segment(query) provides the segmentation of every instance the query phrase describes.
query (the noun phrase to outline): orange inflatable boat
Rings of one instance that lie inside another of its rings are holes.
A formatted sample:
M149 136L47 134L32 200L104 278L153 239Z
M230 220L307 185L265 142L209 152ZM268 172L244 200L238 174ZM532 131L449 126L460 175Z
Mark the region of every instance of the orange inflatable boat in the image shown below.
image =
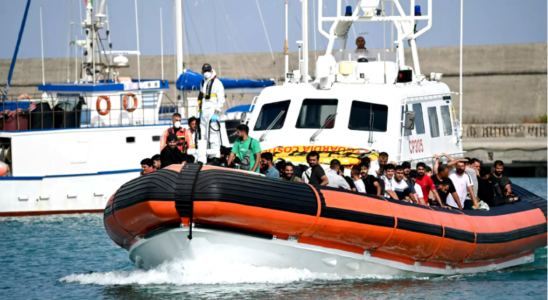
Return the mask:
M460 211L435 208L348 191L268 178L246 172L197 164L175 165L135 179L125 184L110 199L104 212L104 222L107 233L116 244L130 251L130 259L139 267L150 268L172 259L193 259L214 249L233 258L258 265L305 268L314 271L347 274L387 274L391 275L424 274L450 274L491 270L532 262L534 258L534 250L547 245L546 201L516 186L512 189L521 196L522 202L492 208L488 211Z

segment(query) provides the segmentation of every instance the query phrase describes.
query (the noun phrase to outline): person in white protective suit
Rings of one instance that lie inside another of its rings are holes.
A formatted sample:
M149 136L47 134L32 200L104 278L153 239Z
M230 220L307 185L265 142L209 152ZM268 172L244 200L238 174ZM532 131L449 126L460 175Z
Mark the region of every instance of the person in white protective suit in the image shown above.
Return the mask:
M216 78L216 73L210 64L207 63L202 66L202 75L205 77L201 84L198 100L201 101L200 134L202 139L208 142L208 149L215 149L220 151L221 140L220 131L219 132L220 126L216 126L216 124L210 129L210 124L214 122L218 122L219 116L225 102L225 96L224 87L221 81ZM218 153L215 157L221 157Z

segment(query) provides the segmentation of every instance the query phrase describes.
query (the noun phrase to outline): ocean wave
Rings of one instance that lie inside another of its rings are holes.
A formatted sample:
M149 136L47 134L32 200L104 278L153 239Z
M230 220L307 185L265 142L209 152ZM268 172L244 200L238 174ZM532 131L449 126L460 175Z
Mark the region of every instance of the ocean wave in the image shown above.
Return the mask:
M163 284L180 285L207 285L254 284L258 283L271 284L285 284L295 282L328 281L334 281L348 279L365 279L386 280L403 279L403 277L389 276L345 276L323 273L315 273L305 269L262 267L227 261L222 262L204 261L205 262L176 260L167 262L151 270L138 270L102 272L97 272L82 274L72 274L59 279L60 282L98 285L158 285Z
M60 214L52 215L32 216L10 217L0 217L0 222L9 222L32 223L56 223L70 221L81 221L102 220L104 214L96 213L93 214L89 213L85 213L83 214Z

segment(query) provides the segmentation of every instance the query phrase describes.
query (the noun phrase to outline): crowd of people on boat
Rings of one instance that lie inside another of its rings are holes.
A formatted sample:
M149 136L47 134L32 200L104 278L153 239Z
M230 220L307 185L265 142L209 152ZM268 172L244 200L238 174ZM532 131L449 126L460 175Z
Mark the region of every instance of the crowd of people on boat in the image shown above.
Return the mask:
M439 155L434 155L433 169L422 162L416 163L414 169L412 160L398 164L390 160L387 152L381 152L376 160L372 160L367 156L361 158L360 163L352 166L343 166L338 159L332 159L327 173L320 163L320 153L313 151L308 153L306 157L307 165L300 164L296 165L281 159L276 160L271 152L262 152L259 141L249 136L249 127L243 123L237 127L237 138L231 149L221 149L221 157L217 165L261 173L268 178L299 182L345 190L435 207L450 209L489 209L489 207L519 201L518 197L512 192L510 180L503 175L504 163L499 160L495 161L492 173L482 166L481 161L475 158L456 159L444 153L447 163L443 163ZM173 114L173 125L163 133L161 140L161 153L141 161L142 176L173 164L194 163L194 156L185 154L187 150L193 147L196 139L197 118L188 119L189 129L182 130L180 122L181 115Z

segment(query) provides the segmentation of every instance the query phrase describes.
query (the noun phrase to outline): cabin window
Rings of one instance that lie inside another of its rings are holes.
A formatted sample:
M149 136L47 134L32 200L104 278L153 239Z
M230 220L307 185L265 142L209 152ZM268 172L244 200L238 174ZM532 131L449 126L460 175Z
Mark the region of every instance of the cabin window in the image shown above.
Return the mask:
M402 129L404 125L404 121L405 113L408 112L408 107L406 106L402 106L401 123L401 125ZM410 136L412 134L412 130L408 129L404 129L404 136Z
M438 120L437 111L436 107L429 107L428 109L428 113L429 123L430 127L431 137L439 137L439 127Z
M452 131L451 116L449 108L450 107L446 105L440 107L443 124L444 134L446 136L452 135Z
M425 132L423 117L422 110L422 105L419 103L417 103L412 105L412 108L415 113L415 124L416 134L424 134Z
M309 128L313 129L316 128L318 129L322 127L329 129L334 127L335 121L335 116L337 108L338 100L336 99L304 99L299 115L296 126L298 128Z
M348 127L351 130L369 131L386 132L387 130L387 126L388 108L386 105L382 105L358 101L353 101L352 104L349 122Z
M283 127L290 103L290 100L286 100L284 101L276 102L263 105L260 113L254 128L255 131L263 131L269 129L273 130L280 129Z

